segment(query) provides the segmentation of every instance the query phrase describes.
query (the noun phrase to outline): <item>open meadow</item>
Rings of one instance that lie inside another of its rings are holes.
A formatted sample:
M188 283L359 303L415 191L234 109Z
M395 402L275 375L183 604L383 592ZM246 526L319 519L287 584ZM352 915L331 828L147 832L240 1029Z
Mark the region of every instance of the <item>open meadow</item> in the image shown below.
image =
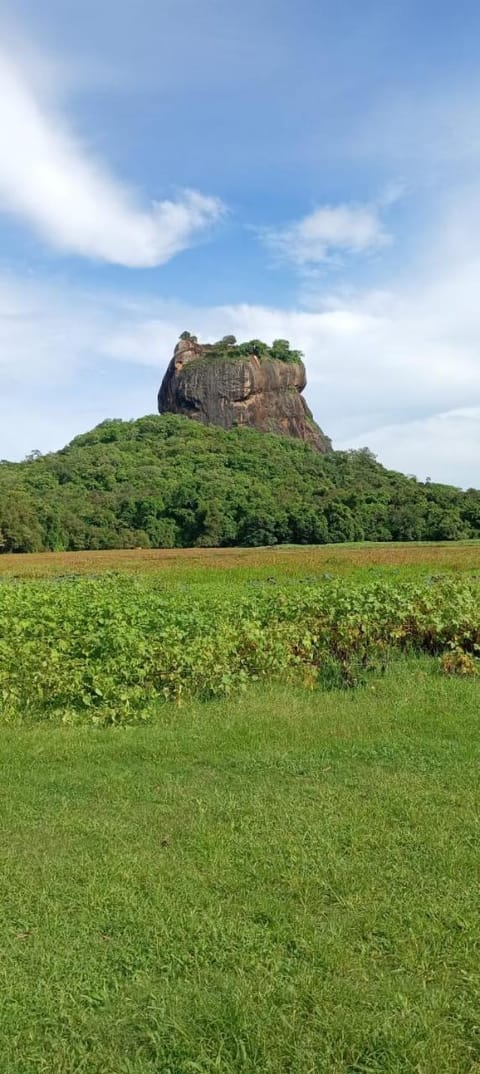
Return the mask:
M480 571L480 540L438 542L368 543L304 546L277 545L269 548L252 548L130 549L76 552L62 552L0 555L0 575L16 578L46 578L72 574L93 575L109 571L139 574L162 573L162 581L206 581L231 585L232 575L242 581L265 578L275 574L279 577L302 578L321 575L332 570L335 574L397 571L426 574L435 571Z
M0 685L2 736L2 806L0 899L2 990L0 1048L2 1074L404 1074L474 1074L480 1072L479 880L480 543L65 553L0 557Z

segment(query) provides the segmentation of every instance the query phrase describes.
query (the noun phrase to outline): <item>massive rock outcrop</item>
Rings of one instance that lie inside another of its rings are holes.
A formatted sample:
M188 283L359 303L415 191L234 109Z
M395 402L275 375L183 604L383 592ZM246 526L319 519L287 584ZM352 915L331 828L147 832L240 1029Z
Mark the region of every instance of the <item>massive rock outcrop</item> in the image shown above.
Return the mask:
M312 415L301 394L306 385L305 367L300 358L292 359L289 354L286 360L272 356L271 349L258 341L258 346L244 344L238 347L233 343L206 345L199 344L194 336L179 340L164 377L158 396L158 411L180 414L204 423L218 425L226 429L239 425L250 426L262 431L292 436L307 442L322 454L331 450L331 443L314 421Z

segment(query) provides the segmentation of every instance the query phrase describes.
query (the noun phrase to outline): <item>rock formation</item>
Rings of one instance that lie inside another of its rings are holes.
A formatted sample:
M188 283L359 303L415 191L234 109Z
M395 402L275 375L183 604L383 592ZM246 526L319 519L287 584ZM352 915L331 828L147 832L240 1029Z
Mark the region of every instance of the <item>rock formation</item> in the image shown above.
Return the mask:
M219 344L199 344L195 338L184 332L177 345L162 382L158 396L159 413L176 413L204 423L217 425L227 429L237 426L250 426L262 431L292 436L307 442L318 451L325 453L331 450L331 443L314 421L312 415L301 394L306 384L305 366L297 352L290 352L288 342L279 341L270 348L258 341L237 346L233 337L227 337ZM284 352L286 356L279 358L272 355Z

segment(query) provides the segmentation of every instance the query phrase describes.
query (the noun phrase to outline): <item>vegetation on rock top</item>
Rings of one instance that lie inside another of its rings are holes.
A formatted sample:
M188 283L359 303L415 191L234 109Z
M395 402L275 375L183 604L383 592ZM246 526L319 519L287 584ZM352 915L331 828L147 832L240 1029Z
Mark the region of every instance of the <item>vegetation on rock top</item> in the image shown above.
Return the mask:
M212 344L200 344L205 354L217 359L235 359L248 358L255 356L261 359L270 358L287 363L300 363L303 359L303 353L297 349L291 349L289 341L284 339L274 340L271 346L258 339L254 339L238 344L234 335L227 335L219 341ZM180 339L184 341L191 340L194 345L198 343L197 337L186 331L180 335Z

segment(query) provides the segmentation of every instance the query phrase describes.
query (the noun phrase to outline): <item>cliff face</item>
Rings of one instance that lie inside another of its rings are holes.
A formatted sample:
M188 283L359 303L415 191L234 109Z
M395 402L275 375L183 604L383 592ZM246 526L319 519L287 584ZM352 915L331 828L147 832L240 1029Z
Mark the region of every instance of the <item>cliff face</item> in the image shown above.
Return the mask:
M238 357L229 355L217 356L212 348L190 339L179 341L164 377L158 396L158 407L160 414L166 412L180 414L204 423L218 425L226 429L240 425L252 426L262 431L292 436L307 442L317 450L324 453L331 450L331 442L316 424L301 394L306 384L305 365L300 361L289 362L254 354Z

